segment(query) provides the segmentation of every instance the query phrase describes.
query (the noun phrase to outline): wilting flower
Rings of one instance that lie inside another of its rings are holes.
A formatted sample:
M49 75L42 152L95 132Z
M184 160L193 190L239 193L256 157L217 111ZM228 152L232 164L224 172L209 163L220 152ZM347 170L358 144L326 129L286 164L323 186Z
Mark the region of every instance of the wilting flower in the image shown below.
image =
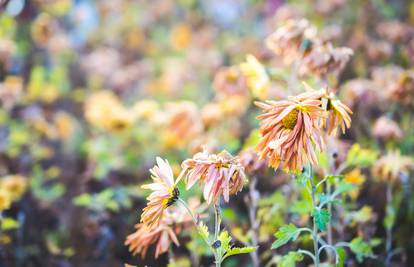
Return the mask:
M285 24L280 27L273 33L267 37L266 42L267 47L277 55L283 56L285 62L290 63L294 60L300 55L307 51L310 47L311 43L310 41L314 36L316 32L315 28L311 26L308 21L304 19L298 20L287 20ZM310 45L306 45L307 42Z
M353 53L352 49L345 47L334 48L331 43L328 43L323 45L319 45L315 47L305 56L301 62L299 69L299 75L314 75L323 76L329 73L333 73L338 74L342 71Z
M402 174L407 173L411 170L410 169L414 168L414 163L413 159L407 156L402 156L399 151L390 151L385 155L380 158L374 165L372 169L372 172L374 176L388 182L392 182L396 181L400 178Z
M209 205L212 202L217 203L219 200L221 195L223 195L225 201L229 202L229 195L235 194L241 190L246 180L243 167L237 157L233 157L225 150L218 154L210 154L205 150L194 155L193 158L185 160L182 164L183 171L181 175L185 175L185 181L188 189L192 187L198 180L204 184L203 196Z
M376 120L374 124L372 132L375 137L385 140L398 140L402 139L403 135L403 133L401 129L396 122L390 119L385 116L383 116Z
M335 96L332 92L326 95L327 105L326 109L328 114L327 122L328 126L328 134L335 134L338 127L340 127L343 133L345 133L345 129L350 127L351 123L351 119L350 115L352 112L348 107L335 97Z
M125 242L125 245L129 246L129 250L133 255L140 254L142 258L144 258L149 248L152 244L156 243L155 259L156 257L157 259L159 255L166 252L170 246L173 241L179 247L179 243L173 228L173 226L169 225L167 220L163 219L159 225L152 229L147 227L145 224L141 223L135 225L136 231L128 236Z
M215 74L213 85L219 96L223 96L226 97L234 95L247 95L248 93L247 89L246 78L243 74L239 66L232 66L230 67L222 68Z
M379 35L392 42L401 43L408 41L410 38L414 33L414 27L413 27L408 24L398 21L383 21L385 22L378 23L376 30L377 31Z
M163 137L165 142L167 146L172 147L181 147L188 144L194 138L198 136L203 130L203 126L200 117L199 111L197 107L193 102L185 101L179 101L181 102L168 103L166 107L165 114L165 129Z
M259 153L260 158L264 158L269 155L269 165L276 169L282 162L285 169L289 171L300 171L303 167L303 165L309 162L313 164L317 163L315 148L321 150L323 142L318 124L318 119L322 117L323 111L320 100L311 98L306 98L301 95L294 97L290 97L288 100L276 101L256 102L257 106L263 109L265 113L259 116L260 121L260 131L262 138L256 148Z
M161 254L167 252L172 242L178 246L180 246L176 235L179 234L184 224L192 221L192 218L186 210L181 206L174 206L167 210L164 210L164 214L158 226L153 229L148 228L145 224L141 223L135 225L136 231L128 236L125 242L125 245L129 246L129 251L133 253L134 255L139 254L144 258L148 249L148 247L157 242L155 254L156 259ZM193 212L197 210L203 210L198 199L189 199L188 202L189 207Z
M153 183L144 185L143 184L142 188L149 189L153 191L147 199L148 201L147 206L143 210L141 217L141 222L143 222L149 229L153 229L159 225L164 213L164 210L176 202L179 196L179 191L176 185L179 180L174 181L173 172L168 162L161 159L162 158L157 157L156 159L157 165L150 169L151 177L154 181Z
M403 71L393 85L389 87L388 94L389 99L391 99L405 105L413 105L414 101L414 72L408 71Z
M352 108L354 108L359 104L364 107L370 107L374 105L378 105L384 98L384 96L382 92L375 89L378 87L372 80L364 79L354 79L348 81L341 87L341 91L346 104Z
M266 71L265 67L252 55L247 55L246 62L240 64L240 68L244 76L246 77L248 86L252 92L253 96L257 96L260 98L267 95L267 91L270 85L270 80Z
M10 175L3 177L0 181L0 186L1 190L6 192L8 194L11 201L15 201L19 199L26 190L27 188L27 179L24 177L20 175Z

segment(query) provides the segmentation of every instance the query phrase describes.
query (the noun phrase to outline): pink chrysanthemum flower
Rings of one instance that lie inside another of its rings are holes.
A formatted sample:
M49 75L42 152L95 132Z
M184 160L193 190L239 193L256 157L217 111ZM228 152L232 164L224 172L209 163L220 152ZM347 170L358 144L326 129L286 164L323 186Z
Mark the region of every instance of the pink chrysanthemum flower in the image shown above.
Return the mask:
M315 148L321 150L323 145L323 142L318 124L318 119L322 117L324 111L321 107L321 100L313 98L317 91L302 94L296 97L291 97L287 100L279 101L256 102L256 105L263 109L265 113L259 116L260 121L260 131L262 138L256 148L259 153L260 158L264 158L269 155L269 165L276 169L282 162L285 169L293 172L302 170L303 166L309 162L313 164L317 163Z
M218 154L210 154L205 150L194 155L193 158L185 160L182 164L183 171L182 175L185 175L185 181L188 189L192 187L197 181L201 181L204 185L203 195L208 204L212 202L217 203L219 200L221 195L223 195L225 201L229 202L229 195L235 194L241 190L246 180L243 167L238 158L230 155L226 150Z
M141 217L141 222L145 224L147 228L152 229L159 226L161 220L165 209L175 203L179 196L179 191L176 185L179 180L174 181L173 173L171 168L167 160L163 161L160 157L156 157L157 165L153 167L150 171L151 173L151 177L154 181L154 183L143 185L142 188L149 189L153 191L147 199L148 201L147 206L143 210Z

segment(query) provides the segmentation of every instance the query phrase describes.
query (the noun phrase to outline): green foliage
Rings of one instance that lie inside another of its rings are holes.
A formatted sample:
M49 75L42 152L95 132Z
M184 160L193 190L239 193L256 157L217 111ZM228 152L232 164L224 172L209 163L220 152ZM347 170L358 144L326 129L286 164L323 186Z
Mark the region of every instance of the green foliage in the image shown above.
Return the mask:
M303 256L301 253L293 251L292 251L287 254L288 255L283 256L279 263L278 262L278 267L295 267L296 265L295 263L303 260Z
M284 225L276 232L275 236L277 239L272 245L271 249L276 249L284 245L290 241L295 241L298 237L300 233L299 229L294 225L292 224L287 224L289 225Z
M1 230L6 231L16 229L20 227L20 223L14 219L10 217L5 217L1 219L0 218Z
M320 230L322 231L326 230L327 225L330 220L331 215L330 214L326 209L316 208L314 208L312 212L312 216L314 217L315 221L315 222Z
M131 201L128 194L127 189L119 187L121 188L116 188L112 189L110 188L102 191L98 193L94 194L85 193L77 196L73 199L73 203L78 206L87 208L93 211L99 212L107 210L114 211L118 211L122 207L131 207Z
M374 257L373 251L372 250L372 246L368 243L364 242L361 237L356 237L358 238L354 238L350 243L350 246L349 246L352 252L356 255L358 262L362 262L364 258L369 257Z
M346 258L346 251L343 247L340 247L336 248L336 253L338 258L338 262L336 263L336 267L344 267L344 265Z
M245 247L230 247L230 243L232 239L226 230L223 230L219 235L218 240L220 241L220 245L217 249L217 252L220 256L221 262L225 260L227 258L235 255L249 253L257 249L256 247L247 246Z
M301 214L299 215L307 214L311 213L312 209L312 203L308 200L299 200L292 204L291 208L290 209L291 212Z
M386 213L384 219L384 227L387 229L392 229L392 228L394 225L396 217L396 212L393 206L391 205L387 205L386 209Z
M359 144L354 144L349 151L347 157L346 162L348 166L352 166L367 167L371 165L375 162L378 157L378 152L373 150L367 149L362 149Z

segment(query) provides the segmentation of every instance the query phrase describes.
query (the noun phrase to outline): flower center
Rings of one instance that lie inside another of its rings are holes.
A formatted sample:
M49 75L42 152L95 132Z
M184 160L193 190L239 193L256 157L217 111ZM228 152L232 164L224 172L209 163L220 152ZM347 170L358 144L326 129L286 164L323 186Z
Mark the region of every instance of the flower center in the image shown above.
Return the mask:
M171 190L170 195L170 196L167 202L166 206L168 207L174 204L177 200L180 194L180 193L177 187L175 187Z
M281 122L284 127L284 128L288 129L293 130L297 122L298 117L298 113L299 113L298 109L294 109L285 116L285 118L283 118Z

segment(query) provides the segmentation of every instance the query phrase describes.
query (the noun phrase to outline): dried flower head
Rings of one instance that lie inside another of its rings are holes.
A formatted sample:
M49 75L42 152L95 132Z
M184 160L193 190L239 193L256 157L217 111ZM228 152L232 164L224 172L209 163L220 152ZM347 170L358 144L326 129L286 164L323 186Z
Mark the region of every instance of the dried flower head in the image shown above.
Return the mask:
M230 66L232 67L221 68L216 74L214 78L213 86L217 93L219 97L226 97L236 95L244 95L242 96L248 95L247 85L246 78L243 74L239 66Z
M390 151L385 155L380 158L374 165L372 169L373 176L377 177L384 181L389 182L394 182L399 180L402 174L406 173L407 174L410 170L414 168L414 163L413 159L407 156L402 156L400 151Z
M299 69L299 75L311 75L324 76L329 73L333 73L337 75L342 71L349 60L353 53L352 49L345 47L334 48L331 43L326 43L328 44L319 45L315 47L305 56L301 62Z
M241 190L246 180L243 167L237 157L233 157L225 150L218 154L209 154L204 148L204 151L198 153L193 156L193 158L185 160L182 164L183 171L181 175L185 175L185 181L188 189L192 187L198 180L204 184L203 196L209 205L212 202L217 203L219 200L221 195L223 195L225 201L229 202L229 195L235 194Z
M175 233L173 227L169 225L163 220L158 226L152 229L147 227L145 224L141 223L135 225L136 231L128 236L125 242L125 245L129 246L129 251L134 255L140 254L142 258L144 258L149 248L152 244L156 243L155 258L158 258L159 255L166 252L170 246L173 241L179 247L179 243Z
M392 42L397 43L402 43L407 41L413 36L414 32L414 27L413 27L408 24L398 21L394 20L396 21L385 21L378 24L376 30L380 36Z
M147 206L143 209L143 213L141 215L141 222L143 223L150 229L156 228L159 225L164 213L165 209L175 203L179 196L179 191L176 185L179 180L174 181L173 172L167 160L163 160L157 156L156 160L157 164L150 170L152 178L154 182L150 184L143 185L142 188L149 189L153 191L147 199L148 201Z
M164 122L166 127L163 136L166 146L171 147L182 147L186 145L201 133L202 133L203 129L202 121L200 119L200 113L197 107L193 102L185 101L179 101L181 102L168 103L166 107L165 114L165 120Z
M392 100L400 103L404 105L414 105L414 72L410 71L403 71L400 75L398 79L394 82L392 86L389 87L388 94L388 98Z
M285 24L280 27L266 39L266 46L278 56L283 56L284 60L287 64L292 62L310 48L311 43L310 40L315 37L316 32L315 28L311 26L309 22L303 18L299 20L287 20Z
M283 162L284 168L288 171L298 171L302 170L304 164L311 163L315 165L317 161L315 152L315 148L321 150L323 142L318 124L318 119L322 117L323 111L320 100L311 98L306 98L304 94L296 97L290 97L288 100L276 101L256 102L257 106L263 109L265 113L259 116L260 121L260 131L262 138L256 148L259 153L260 158L264 158L269 155L269 165L276 169Z
M351 123L351 119L350 114L352 114L352 110L350 109L338 99L337 99L335 95L332 92L326 95L327 104L326 108L328 115L326 122L327 122L328 134L335 135L339 126L344 134L345 132L346 128L350 128Z
M372 132L374 136L378 138L386 141L393 140L399 140L403 138L403 133L401 129L398 124L394 121L390 119L385 116L381 116L383 117L378 118L374 124Z

